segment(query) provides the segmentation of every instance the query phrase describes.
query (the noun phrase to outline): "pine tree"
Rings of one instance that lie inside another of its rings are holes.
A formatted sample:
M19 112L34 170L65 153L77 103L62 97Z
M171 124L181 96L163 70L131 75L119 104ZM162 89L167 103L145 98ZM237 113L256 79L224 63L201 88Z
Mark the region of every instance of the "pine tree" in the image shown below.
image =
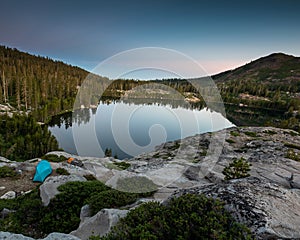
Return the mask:
M239 159L235 158L234 157L233 162L230 163L229 166L225 167L223 171L222 172L225 176L225 180L236 179L240 178L244 178L250 176L250 174L249 173L251 164L250 164L242 157Z

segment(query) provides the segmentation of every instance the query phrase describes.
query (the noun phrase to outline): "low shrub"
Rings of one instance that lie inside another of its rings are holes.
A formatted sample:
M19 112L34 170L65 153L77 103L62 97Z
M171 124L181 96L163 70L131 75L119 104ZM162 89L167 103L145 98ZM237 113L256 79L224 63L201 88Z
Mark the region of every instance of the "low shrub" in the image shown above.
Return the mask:
M121 169L124 170L130 167L131 165L128 163L123 161L121 162L114 162L114 166L115 165Z
M231 130L230 135L235 137L240 136L240 133L236 131L232 131Z
M289 149L286 154L286 157L295 161L300 161L300 155L297 154L299 153L296 153L293 149Z
M294 131L284 131L285 134L288 134L292 136L297 136L300 134Z
M245 132L246 135L252 137L257 137L257 133L255 132L250 132L249 131Z
M242 157L239 159L235 158L234 157L233 162L230 163L229 166L225 167L223 171L222 172L225 176L225 180L235 179L242 178L250 176L250 174L249 173L251 164L250 164Z
M103 237L93 237L89 239L113 240L130 239L134 240L145 239L153 239L157 240L162 239L225 239L252 239L250 231L247 227L236 222L233 218L224 208L223 203L217 200L200 195L187 194L177 198L172 199L167 205L163 205L157 202L151 202L140 205L139 207L129 212L127 216L119 221L119 222L107 236Z
M285 148L286 147L295 149L300 150L300 146L292 143L284 143Z
M44 155L44 156L40 158L47 160L51 162L62 162L67 160L67 158L62 155L60 156L58 156L54 154L46 154L48 155Z
M15 177L17 174L15 170L7 166L4 166L0 167L0 178L13 177Z
M226 143L227 142L231 144L236 142L235 141L231 139L226 139Z
M85 180L92 181L97 180L95 176L91 174L87 174L87 175L82 176L87 179Z
M110 190L101 192L92 196L89 200L89 204L91 207L92 213L93 215L100 211L101 209L106 208L115 208L127 205L133 203L137 200L138 196L138 194L134 194L125 192L121 192L113 189Z
M55 170L57 174L62 175L70 175L70 174L66 169L62 168L58 168Z

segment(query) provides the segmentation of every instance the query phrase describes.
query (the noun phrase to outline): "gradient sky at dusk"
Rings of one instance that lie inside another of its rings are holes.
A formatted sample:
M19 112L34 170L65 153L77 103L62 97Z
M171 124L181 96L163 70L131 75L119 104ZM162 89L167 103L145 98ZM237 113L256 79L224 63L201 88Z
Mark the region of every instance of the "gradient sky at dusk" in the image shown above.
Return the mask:
M300 56L300 1L295 0L233 1L193 1L165 0L139 1L129 0L125 1L105 0L94 1L62 0L41 1L31 0L24 1L12 0L1 0L0 5L1 10L0 19L0 45L15 47L23 51L56 59L91 71L98 63L115 54L132 48L147 47L161 47L175 49L193 58L204 67L209 74L216 73L236 67L250 61L274 52L280 52Z

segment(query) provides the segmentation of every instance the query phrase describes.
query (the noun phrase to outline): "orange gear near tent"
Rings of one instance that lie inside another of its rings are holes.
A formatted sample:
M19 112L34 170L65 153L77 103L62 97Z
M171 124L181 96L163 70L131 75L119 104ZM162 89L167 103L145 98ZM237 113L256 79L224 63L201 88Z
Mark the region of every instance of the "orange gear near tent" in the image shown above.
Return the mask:
M70 157L67 161L68 164L69 162L69 164L81 167L85 166L84 165L81 160L79 160L75 158Z
M70 165L72 162L73 160L74 162L74 158L70 157L67 161Z

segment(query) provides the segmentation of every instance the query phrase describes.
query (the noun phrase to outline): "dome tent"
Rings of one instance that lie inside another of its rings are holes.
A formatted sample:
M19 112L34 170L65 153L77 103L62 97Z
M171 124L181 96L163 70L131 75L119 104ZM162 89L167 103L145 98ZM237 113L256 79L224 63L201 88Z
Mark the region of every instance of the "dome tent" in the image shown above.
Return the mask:
M51 174L52 172L52 168L50 164L47 160L42 160L37 164L36 168L36 171L33 180L35 182L43 182L47 176Z

